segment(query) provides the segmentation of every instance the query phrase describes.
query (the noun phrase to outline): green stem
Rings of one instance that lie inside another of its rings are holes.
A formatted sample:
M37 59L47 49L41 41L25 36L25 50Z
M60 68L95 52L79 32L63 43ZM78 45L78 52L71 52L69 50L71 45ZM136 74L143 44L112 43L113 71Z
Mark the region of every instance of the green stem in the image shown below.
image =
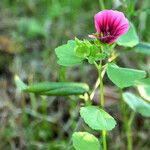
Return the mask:
M100 91L99 90L100 94L100 104L103 109L104 109L105 104L104 95L103 81L102 76L102 61L101 59L99 66L98 66L96 62L94 63L98 71L100 83L100 87L99 89ZM103 146L103 150L107 150L107 146L106 131L104 130L103 129L102 134Z
M37 111L37 105L35 95L32 93L30 93L31 103L32 109L35 111Z
M131 126L128 124L126 131L127 129L127 150L132 150L132 139Z
M101 92L100 96L101 100L100 98L101 107L104 108L104 103L105 105L104 98L104 90L103 85L102 72L102 61L100 61L99 69L98 70L99 74L100 86L100 94Z
M46 96L41 96L41 101L42 111L44 115L47 115L47 103Z
M64 82L62 81L66 81L66 67L61 67L59 71L59 81Z
M123 99L123 97L122 93L123 93L121 89L119 89L121 102L123 117L124 127L126 131L127 141L127 150L132 150L132 133L131 129L132 121L134 116L132 115L133 116L131 121L131 119L128 119L128 115L126 109L126 105Z
M37 109L37 103L36 99L35 94L31 93L29 94L31 99L31 104L32 108L36 113ZM29 84L32 84L33 82L33 75L29 75L29 79L28 80Z
M100 8L102 10L104 10L105 9L104 2L103 0L99 0Z
M103 85L102 72L102 61L100 61L100 63L99 68L100 66L99 71L100 86L100 103L102 108L104 108L105 104L104 97L104 90ZM103 143L103 150L107 150L107 146L106 137L106 131L104 130L102 131Z

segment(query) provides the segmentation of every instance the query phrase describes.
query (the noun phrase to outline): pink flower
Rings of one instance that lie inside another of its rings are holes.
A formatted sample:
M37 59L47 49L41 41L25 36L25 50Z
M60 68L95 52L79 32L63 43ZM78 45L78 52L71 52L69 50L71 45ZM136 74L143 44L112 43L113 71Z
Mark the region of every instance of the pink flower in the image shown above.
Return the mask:
M122 35L127 32L129 28L129 24L128 20L124 15L122 12L111 10L105 10L97 13L94 17L95 25L97 32L96 36L95 34L94 36L100 40L100 41L111 44L112 43L116 41L118 37Z

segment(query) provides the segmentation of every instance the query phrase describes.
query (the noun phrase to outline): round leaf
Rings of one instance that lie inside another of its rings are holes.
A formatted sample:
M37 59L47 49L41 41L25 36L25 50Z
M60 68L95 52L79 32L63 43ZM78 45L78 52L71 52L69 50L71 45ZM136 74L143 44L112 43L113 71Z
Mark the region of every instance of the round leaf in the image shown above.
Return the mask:
M62 65L63 66L71 66L79 64L81 64L83 60L83 58L79 57L78 58L75 54L74 47L75 49L75 41L71 40L69 40L68 43L58 47L55 49L56 54L59 60L58 59L58 64Z
M141 85L137 86L139 92L142 98L144 98L146 100L150 101L150 86L145 86L147 85L143 86L145 85Z
M93 135L86 132L76 132L72 135L73 145L76 150L99 150L100 146L98 139Z
M124 68L120 67L113 63L110 63L107 67L107 74L110 80L116 85L120 88L123 88L131 86L135 84L135 81L146 77L146 72L141 70L132 69L128 68Z
M141 97L148 101L150 101L150 78L146 78L146 79L137 80L135 83L135 85L136 85L138 90Z
M131 93L127 92L123 93L123 96L124 100L129 106L133 111L137 112L146 117L150 117L150 104L146 102L141 98Z
M119 45L129 47L133 47L139 43L139 39L134 26L131 22L130 24L130 27L128 32L118 38L117 43Z
M89 126L90 127L95 130L111 130L115 127L116 123L116 122L113 117L108 114L108 113L103 110L98 108L99 107L93 106L90 106L86 107L82 107L80 111L80 114L83 119L84 119L85 123L87 123Z
M133 48L135 52L136 52L141 54L150 55L150 43L141 42Z

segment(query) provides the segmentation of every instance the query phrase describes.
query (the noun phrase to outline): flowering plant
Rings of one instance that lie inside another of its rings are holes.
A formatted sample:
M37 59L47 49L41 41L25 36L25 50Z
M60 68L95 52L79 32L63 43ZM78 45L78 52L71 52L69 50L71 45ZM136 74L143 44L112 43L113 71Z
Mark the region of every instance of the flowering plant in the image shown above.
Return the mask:
M130 21L130 24L128 20L122 12L111 10L104 10L97 13L94 18L96 33L89 35L90 39L79 40L77 37L75 40L69 40L67 43L56 48L55 51L58 58L58 64L62 66L68 67L81 64L85 61L90 64L94 65L97 70L98 74L98 78L96 86L93 90L85 83L55 82L45 82L27 86L21 82L17 77L16 82L18 86L20 86L23 91L36 93L42 95L46 95L50 96L55 95L59 96L78 95L84 101L84 105L80 109L80 116L89 127L94 130L101 132L101 139L100 141L93 135L87 132L79 132L75 131L72 136L73 147L77 150L99 150L102 144L103 150L107 150L107 132L115 128L117 123L115 119L106 111L105 106L104 87L103 82L103 78L106 72L109 79L118 87L124 119L125 128L127 137L127 146L128 150L132 150L131 125L134 117L135 111L146 117L150 117L150 105L146 101L130 92L123 92L123 89L129 87L133 86L139 89L144 89L147 84L146 71L120 67L116 64L116 60L120 53L116 51L116 45L128 47L138 47L139 41L138 37L135 30L134 26ZM93 105L93 96L99 85L100 102L100 106ZM133 111L132 115L127 114L126 109L126 103ZM146 99L142 94L141 96Z

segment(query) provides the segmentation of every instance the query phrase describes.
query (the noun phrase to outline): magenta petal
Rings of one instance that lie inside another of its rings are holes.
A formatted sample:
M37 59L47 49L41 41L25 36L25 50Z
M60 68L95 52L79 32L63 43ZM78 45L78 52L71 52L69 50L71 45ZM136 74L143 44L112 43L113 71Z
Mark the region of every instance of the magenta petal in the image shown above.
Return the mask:
M106 10L102 11L98 13L94 16L95 26L96 30L99 35L98 38L99 36L102 42L110 43L115 42L116 39L121 35L127 32L129 28L129 24L128 20L124 15L122 12L111 10Z
M99 13L97 14L96 14L94 18L95 22L95 27L97 31L97 33L100 33L101 32L100 27L101 21L100 23L101 19L100 21L101 16L100 18L100 13Z
M101 29L104 29L102 28L107 26L107 22L108 16L107 14L109 14L109 11L107 10L103 11L102 11L98 13L94 16L95 24L96 29L99 34L101 31Z

